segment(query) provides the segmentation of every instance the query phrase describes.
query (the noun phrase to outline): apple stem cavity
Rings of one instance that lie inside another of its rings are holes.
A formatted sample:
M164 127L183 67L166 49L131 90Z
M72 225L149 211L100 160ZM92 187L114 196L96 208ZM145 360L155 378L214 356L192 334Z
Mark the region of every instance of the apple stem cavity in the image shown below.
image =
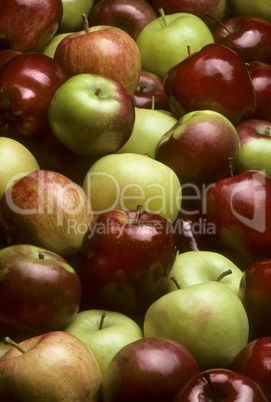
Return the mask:
M165 13L164 12L163 8L159 8L159 10L158 10L162 18L162 19L164 26L167 26L167 22Z
M217 277L215 281L218 282L219 282L225 277L231 274L232 274L232 270L230 269L227 270L223 272Z
M178 282L176 278L176 276L175 278L174 276L170 278L174 283L176 285L177 289L181 289L181 287Z
M102 330L103 328L104 321L106 316L106 312L103 312L101 318L99 328L99 330Z
M15 347L22 353L26 353L28 351L19 344L15 342L11 339L9 337L5 337L3 341L3 342L5 345L9 345Z
M271 136L271 127L270 126L265 128L265 133L264 134L268 136Z
M83 27L86 33L90 32L89 31L89 24L88 19L86 14L84 14L82 15L83 21Z
M205 378L210 388L213 400L213 402L217 402L217 400L214 389L210 376L210 372L205 372L204 374L204 378Z

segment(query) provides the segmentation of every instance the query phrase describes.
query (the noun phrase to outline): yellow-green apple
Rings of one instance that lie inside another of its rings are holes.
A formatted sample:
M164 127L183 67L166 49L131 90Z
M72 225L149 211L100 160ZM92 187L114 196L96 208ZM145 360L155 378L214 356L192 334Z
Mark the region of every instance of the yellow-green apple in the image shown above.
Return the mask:
M125 144L132 134L135 120L135 109L130 95L124 86L118 81L112 79L107 76L102 76L98 74L78 74L68 79L63 85L61 85L55 93L49 105L48 113L50 126L56 138L74 153L85 156L100 156L116 152Z
M192 285L182 289L177 289L164 295L158 299L150 306L145 315L143 329L143 333L146 338L156 336L170 338L180 343L190 351L196 360L202 370L216 367L223 368L228 368L232 363L235 357L248 342L249 325L247 315L244 307L239 297L230 289L222 283L215 281Z
M97 25L89 28L86 20L85 22L85 29L81 31L68 35L60 41L56 49L54 57L71 75L75 75L83 73L105 75L123 84L128 91L132 96L138 84L141 71L141 56L136 43L132 37L126 32L119 28L103 25Z
M189 112L200 110L212 110L222 114L227 118L235 125L244 119L251 118L256 108L256 97L249 73L247 67L239 55L232 50L222 45L212 43L205 46L200 50L191 55L170 69L165 77L164 86L165 94L172 110L178 118Z
M181 402L185 401L190 402L202 399L205 401L245 401L269 402L268 401L258 384L252 379L244 375L235 372L229 369L221 368L212 368L209 370L202 371L194 376L179 393L174 399L173 402Z
M39 170L39 165L36 159L32 153L22 144L20 142L8 137L0 137L0 198L6 190L7 186L19 178L31 172Z
M129 317L117 311L92 309L88 310L80 311L74 318L72 322L65 328L65 331L76 336L84 342L90 349L94 355L101 369L102 374L103 376L110 361L121 348L130 343L143 338L143 332L140 326L133 320Z
M78 274L65 259L50 251L36 246L25 244L20 244L3 248L0 252L0 311L1 333L3 335L3 325L7 334L12 330L17 334L24 333L38 334L55 330L62 330L72 321L78 312L80 307L82 291L81 284Z
M136 209L138 205L142 205L143 210L155 212L173 223L177 217L182 201L182 193L181 184L177 176L174 171L162 163L155 160L147 156L133 153L124 153L122 154L113 154L107 155L99 159L91 166L86 175L83 182L83 187L90 200L95 215L114 209Z
M238 16L257 16L268 19L271 23L271 4L269 0L260 0L256 1L252 0L228 0L230 8L232 11L233 15Z
M181 183L188 188L196 186L200 187L205 184L211 183L219 179L229 176L230 172L229 165L229 158L231 158L232 168L234 169L237 163L240 146L240 142L238 134L235 127L225 116L217 112L210 110L200 110L187 113L176 122L158 141L155 153L155 159L165 164L175 171Z
M150 22L156 18L156 13L147 0L97 0L89 15L89 26L104 25L115 26L127 32L135 41L142 29Z
M203 283L210 281L218 281L226 286L236 294L239 295L240 282L242 278L243 272L230 260L224 256L218 253L209 251L187 251L189 252L180 253L177 257L173 268L170 275L175 278L181 289L183 289L191 285ZM176 291L176 284L171 280L167 291Z
M162 15L149 23L143 28L138 37L136 42L140 51L142 63L142 69L158 75L162 80L171 68L186 58L189 53L188 46L192 53L196 52L206 45L214 42L212 34L206 24L198 16L188 13L177 13L165 15L162 12Z
M239 353L234 360L231 366L232 370L253 379L261 388L269 401L271 398L271 369L270 371L271 363L271 336L263 336L252 341L247 344Z
M39 0L11 0L7 1L2 1L0 8L0 48L2 49L9 48L24 52L41 52L43 49L56 33L62 17L63 8L62 7L62 0L43 0L42 5ZM14 18L16 18L16 29L14 29Z
M235 171L236 173L244 172L248 170L263 170L269 175L271 175L271 163L270 159L271 145L271 121L269 121L258 119L248 119L239 123L236 127L240 140L241 146Z
M71 334L61 331L53 331L44 334L29 338L11 348L0 360L0 400L6 400L35 401L39 400L48 401L52 401L75 400L97 402L99 401L101 391L102 375L98 364L93 354L87 346L79 339ZM9 343L13 341L6 337L5 342Z
M257 61L252 61L247 64L247 66L255 93L256 97L256 108L252 118L267 120L271 122L271 64L266 63Z
M85 233L89 224L93 218L93 214L91 204L84 190L77 184L65 176L57 172L43 170L39 170L28 174L14 182L5 192L2 197L0 203L0 221L2 225L6 239L9 244L27 243L42 247L54 252L64 257L71 256L77 254L81 247Z
M154 401L159 402L172 401L174 397L186 384L191 379L199 372L199 367L195 359L185 347L177 342L166 338L152 337L154 338L143 339L135 341L125 346L114 356L109 364L102 381L102 396L104 402L111 402L116 401L123 402Z
M52 58L54 58L55 51L58 45L62 39L63 39L68 35L72 33L73 32L69 32L65 33L62 33L56 34L46 46L43 50L43 52L42 53Z
M35 52L29 52L20 54L14 57L2 66L0 77L0 135L10 136L15 132L18 138L27 138L40 137L45 134L50 130L47 113L47 109L56 90L67 80L68 76L65 70L53 59L41 53Z
M93 308L113 310L128 314L134 317L144 314L151 303L166 292L170 279L170 273L177 255L177 244L173 225L165 218L155 213L142 210L140 205L137 209L129 210L113 210L97 215L89 226L84 239L80 254L80 267L78 272L81 279L83 296L82 305L86 308Z
M143 155L146 154L150 157L154 159L155 157L155 152L157 144L160 139L166 132L172 128L177 121L177 119L171 115L167 114L160 110L152 109L141 108L135 107L135 120L134 125L131 136L128 140L118 151L118 153L135 153Z
M95 0L62 0L63 12L61 20L58 29L57 33L76 32L82 29L83 23L82 19L82 15L85 14L88 16L94 6Z

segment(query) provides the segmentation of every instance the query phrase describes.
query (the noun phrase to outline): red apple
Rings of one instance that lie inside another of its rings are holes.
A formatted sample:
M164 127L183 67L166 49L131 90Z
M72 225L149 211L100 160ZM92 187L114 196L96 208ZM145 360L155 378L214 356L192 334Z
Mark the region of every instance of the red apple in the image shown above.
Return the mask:
M76 255L80 250L86 230L93 218L92 208L89 199L81 186L80 186L67 177L57 172L42 170L30 173L14 182L6 191L3 195L0 202L0 219L6 239L9 244L27 243L42 247L54 252L64 257Z
M68 76L64 69L53 59L40 53L34 52L18 54L10 60L1 68L0 79L0 135L22 138L39 137L47 133L50 129L47 113L47 109L56 90L67 80Z
M261 260L257 261L248 266L245 270L240 285L240 297L245 307L249 321L249 339L253 340L263 336L271 336L271 319L270 321L271 313L271 258Z
M212 401L235 402L239 401L254 402L268 402L268 401L258 384L250 378L235 372L231 370L215 368L210 370L201 372L193 377L179 394L175 398L172 402L193 402L202 400L207 401Z
M250 17L241 16L237 17L231 17L225 21L212 32L216 43L227 46L239 54L243 61L247 62L256 61L260 62L271 63L271 23L263 18L257 17Z
M98 25L89 28L86 20L85 23L85 30L68 35L59 43L56 49L54 57L71 75L75 75L83 73L106 75L113 79L122 83L131 95L135 92L139 79L141 71L141 58L139 50L135 41L130 35L119 28L108 26Z
M122 29L130 35L135 40L136 40L141 30L151 21L157 17L156 13L147 0L99 0L92 8L88 17L90 26L101 25L107 25L116 27Z
M256 97L257 104L256 109L253 115L253 118L267 120L271 122L271 64L260 62L255 61L248 63L248 70L251 77L252 82Z
M264 336L248 343L239 353L234 360L231 369L236 372L244 375L247 377L252 378L261 388L265 394L268 400L271 400L271 336Z
M166 219L155 213L143 211L139 206L139 210L113 210L98 215L91 223L85 237L81 252L81 266L79 273L83 286L83 302L84 308L98 308L115 310L131 315L142 314L152 302L164 293L170 280L169 275L175 261L177 250L175 235L172 224Z
M189 351L178 342L165 338L153 337L155 338L147 338L132 342L124 347L113 357L106 370L103 379L102 395L105 402L113 401L124 402L154 401L159 402L172 401L175 396L186 384L189 380L199 373L199 368L197 362Z
M17 51L10 49L5 49L0 51L0 68L8 61L14 57L22 53L22 52Z
M39 52L43 50L56 33L62 17L62 13L63 9L61 0L43 0L42 3L38 0L10 0L6 1L2 1L0 7L0 48L3 49L9 48L24 52L37 51Z
M75 270L69 265L65 259L54 253L48 250L31 245L23 244L3 248L0 252L0 311L1 335L10 334L10 330L15 331L17 336L21 333L37 334L43 332L55 330L62 330L73 320L79 309L82 291L79 277ZM5 329L5 333L3 333L3 325Z
M165 78L164 86L167 99L175 115L180 117L189 112L205 109L213 110L222 114L230 120L235 125L243 119L247 119L251 117L255 111L256 107L256 98L250 76L246 66L242 59L232 50L222 45L214 44L210 44L205 46L201 49L170 69Z

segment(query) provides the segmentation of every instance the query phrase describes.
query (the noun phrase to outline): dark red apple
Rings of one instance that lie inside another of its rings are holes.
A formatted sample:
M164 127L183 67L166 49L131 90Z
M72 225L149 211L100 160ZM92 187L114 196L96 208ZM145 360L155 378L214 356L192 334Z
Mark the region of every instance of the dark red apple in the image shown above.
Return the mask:
M122 29L130 35L135 40L136 40L140 32L146 25L157 17L156 13L147 0L99 0L92 8L88 17L90 26L101 25L107 25L116 27Z
M104 401L119 402L125 402L154 401L159 402L172 401L175 396L186 384L192 377L199 373L199 368L197 362L189 351L183 346L175 341L165 338L145 338L131 343L123 347L113 358L109 364L103 378L103 382L102 393Z
M260 62L255 61L248 63L248 70L251 77L252 82L256 97L257 104L256 109L253 115L253 118L267 120L271 122L271 64Z
M22 53L22 52L17 51L10 49L5 49L0 51L0 68L8 61L12 58Z
M214 44L210 44L205 46L199 51L191 55L170 69L165 78L164 87L166 96L173 112L176 116L180 117L189 112L207 109L221 113L235 125L244 119L248 119L254 114L256 107L256 98L250 76L246 66L242 59L232 50L222 45Z

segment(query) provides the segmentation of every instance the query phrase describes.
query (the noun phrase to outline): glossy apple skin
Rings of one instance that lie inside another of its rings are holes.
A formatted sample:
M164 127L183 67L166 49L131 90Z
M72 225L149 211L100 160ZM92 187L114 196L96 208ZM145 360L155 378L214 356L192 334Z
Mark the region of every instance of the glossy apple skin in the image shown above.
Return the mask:
M172 340L165 338L147 338L130 343L120 350L113 358L109 364L104 376L102 393L104 402L122 402L155 401L160 402L171 401L174 397L185 385L193 376L199 373L199 368L197 362L188 350L180 344Z
M212 32L216 43L224 45L232 49L246 62L256 61L260 62L271 63L271 23L263 18L257 17L232 17L223 22L223 26L219 26Z
M83 286L83 302L84 308L98 308L115 310L130 315L135 315L143 313L151 303L164 293L170 280L169 275L177 255L177 246L172 224L164 218L152 212L140 211L138 216L138 210L113 210L96 216L85 236L81 252L81 261L79 273Z
M46 46L56 33L62 17L62 0L44 0L42 3L42 7L39 0L10 0L1 2L0 11L0 48L2 49L9 48L24 52L30 52L35 51L40 52ZM16 16L16 29L14 29L14 19Z
M0 79L0 135L9 136L16 136L20 138L40 137L50 130L47 114L47 109L56 90L67 80L68 76L65 70L54 60L49 57L37 52L21 53L10 60L1 68Z
M217 401L230 402L243 402L247 401L254 402L268 402L268 401L260 387L252 379L240 374L227 369L214 368L200 373L194 376L179 394L175 398L172 402L193 402L202 400L203 397L205 401L215 401L214 396L215 395ZM205 378L205 373L209 373L213 389L213 393L209 384Z
M135 40L136 40L140 32L146 25L157 17L156 13L150 4L145 0L116 0L112 2L112 0L99 0L93 7L89 15L89 22L90 26L101 25L107 25L116 27L122 29L126 32Z
M261 388L265 394L268 400L271 400L271 369L270 371L271 363L271 336L264 336L256 339L248 343L240 352L236 357L231 367L232 370L253 379Z
M257 106L252 118L267 120L271 122L271 64L260 62L255 61L248 63L248 70L251 77L252 82L256 96Z
M75 270L60 256L48 250L30 245L24 244L6 247L0 251L0 270L1 274L0 291L0 311L1 333L3 336L7 334L9 330L28 333L37 333L63 329L73 320L79 309L82 291L79 277ZM3 333L3 325L5 328L5 333Z
M249 335L249 339L253 340L263 336L271 336L271 322L270 318L271 314L271 258L257 261L247 267L243 275L240 285L240 297L244 305L248 315L250 332Z
M227 178L219 180L211 185L203 195L202 204L202 212L207 222L214 225L215 229L215 233L210 238L208 243L208 234L205 238L205 242L218 250L224 254L228 255L241 269L246 269L252 262L271 257L271 247L270 243L271 229L271 178L263 172L250 170Z
M6 191L2 197L0 203L0 219L6 240L10 244L31 244L48 249L60 255L65 258L76 255L82 246L83 238L89 224L93 219L92 207L88 198L82 187L77 184L67 177L57 172L43 170L39 170L34 172L30 173L14 182Z
M138 85L132 97L132 100L135 107L150 109L153 107L153 102L152 97L154 97L154 109L158 110L162 110L171 111L170 107L166 98L164 91L164 82L160 77L155 74L142 70L139 79Z
M222 114L230 120L234 125L238 123L243 119L247 119L251 117L255 111L256 107L256 98L248 71L245 64L239 56L232 50L222 45L214 44L205 45L199 52L193 54L172 68L166 76L164 84L165 94L172 109L176 116L180 117L186 113L191 111L207 109L216 111Z
M115 27L98 25L90 28L86 31L82 31L66 36L57 46L54 57L68 72L71 76L82 73L106 75L113 79L122 83L126 88L132 97L138 84L141 71L141 58L139 50L135 42L131 36L122 30Z

